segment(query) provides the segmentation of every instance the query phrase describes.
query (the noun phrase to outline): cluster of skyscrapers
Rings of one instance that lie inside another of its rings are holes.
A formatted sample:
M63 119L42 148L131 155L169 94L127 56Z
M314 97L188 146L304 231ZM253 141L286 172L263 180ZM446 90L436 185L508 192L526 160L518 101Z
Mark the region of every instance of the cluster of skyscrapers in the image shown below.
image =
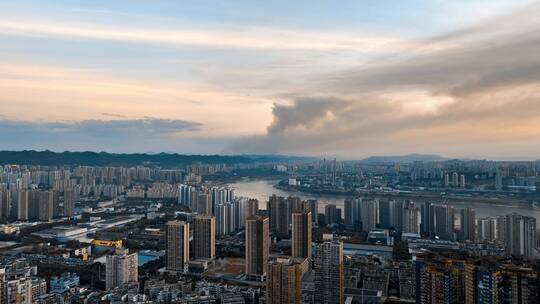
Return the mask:
M63 192L55 190L25 189L21 189L17 191L7 190L0 190L0 220L11 220L26 221L31 220L48 221L56 217L64 216L69 217L73 215L74 203L74 191L70 188L65 188Z
M316 291L311 295L316 303L343 303L343 243L332 235L326 235L324 241L313 246L312 238L313 216L312 210L317 213L317 201L304 201L294 197L287 198L272 196L268 202L268 217L259 214L256 200L246 200L245 211L246 217L243 224L245 228L245 279L266 283L266 303L302 303L302 281L305 275L312 273ZM166 223L167 270L175 272L187 272L190 259L201 259L210 260L215 257L215 240L218 229L213 215L195 215L190 222L177 220ZM271 255L271 234L291 240L291 252L289 256ZM197 191L183 189L179 191Z
M476 218L475 210L471 208L464 208L458 211L450 204L443 203L438 204L426 202L418 206L409 201L395 201L365 200L361 198L345 199L344 206L344 225L350 229L368 231L378 228L391 228L403 233L412 234L433 239L454 241L458 240L464 242L494 242L503 244L508 255L520 255L528 257L533 256L537 247L536 218L515 214L502 215L497 217Z
M451 173L453 174L446 173L444 176L444 186L446 187L450 187L450 186L454 187L458 187L465 188L466 186L465 175L463 174L459 174L456 172Z
M391 201L368 200L361 198L352 198L344 200L344 223L347 228L355 230L361 230L368 231L377 228L393 228L404 233L420 233L421 219L421 215L420 208L410 201L405 201L389 200Z

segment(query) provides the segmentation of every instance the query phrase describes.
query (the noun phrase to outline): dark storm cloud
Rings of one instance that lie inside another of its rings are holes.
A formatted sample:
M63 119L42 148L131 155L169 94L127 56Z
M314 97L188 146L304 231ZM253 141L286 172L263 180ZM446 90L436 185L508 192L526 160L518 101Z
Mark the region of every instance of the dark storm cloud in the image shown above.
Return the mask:
M299 98L291 105L281 105L275 104L273 110L273 115L274 119L272 123L268 128L268 133L273 134L282 132L288 128L295 127L308 126L317 120L323 118L327 115L332 113L335 109L346 105L345 101L335 98Z

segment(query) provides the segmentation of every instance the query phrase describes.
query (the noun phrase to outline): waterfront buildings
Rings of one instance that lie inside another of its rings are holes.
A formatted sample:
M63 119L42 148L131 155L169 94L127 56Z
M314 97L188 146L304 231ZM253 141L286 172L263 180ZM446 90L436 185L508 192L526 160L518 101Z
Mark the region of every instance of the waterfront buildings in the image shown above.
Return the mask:
M402 218L401 223L402 221L401 233L411 233L420 235L421 231L421 224L422 220L421 215L421 211L414 203L409 201L405 203L402 212Z
M474 242L476 239L476 223L475 210L471 208L465 208L460 211L461 216L460 223L460 237L461 241L469 241Z
M495 218L489 217L485 217L477 220L477 237L480 242L492 242L496 240L497 240L497 219Z
M344 200L344 221L346 226L351 229L359 229L361 226L361 217L360 217L362 205L362 198L349 198Z
M336 205L334 204L329 204L325 206L325 221L327 225L339 225L341 222L342 217L341 216L341 209L338 209Z
M361 210L361 214L362 230L369 231L377 227L379 223L379 200L370 200L368 201L363 201Z
M504 236L505 247L508 255L518 255L526 257L534 257L537 249L537 242L536 219L531 217L519 215L514 213L506 216L505 227L505 238Z

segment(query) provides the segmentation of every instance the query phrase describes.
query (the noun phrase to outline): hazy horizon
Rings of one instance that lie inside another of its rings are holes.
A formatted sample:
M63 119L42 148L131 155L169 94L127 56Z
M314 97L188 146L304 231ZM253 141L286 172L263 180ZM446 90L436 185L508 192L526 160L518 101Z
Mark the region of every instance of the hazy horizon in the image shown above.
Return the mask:
M524 161L540 161L540 158L527 158L523 157L507 158L499 158L499 159L481 156L471 157L453 157L445 155L434 154L411 153L395 155L382 154L363 157L352 158L342 157L338 155L297 155L278 153L196 153L182 153L171 151L143 151L125 152L119 151L115 152L99 150L64 150L44 149L40 150L32 149L23 149L21 150L0 150L0 152L20 152L29 151L63 153L82 153L86 152L95 153L122 154L141 154L156 155L164 153L166 154L191 155L195 155L210 156L214 155L221 156L266 156L311 158L316 159L333 159L335 158L340 161L358 161L367 160L371 158L413 158L417 157L422 158L426 158L428 162L433 157L442 159L440 160L436 159L435 161L455 160L470 161L476 160L499 161L517 162Z
M435 154L451 158L507 160L535 160L540 158L540 20L540 1L519 0L429 1L410 0L393 3L362 1L237 1L230 3L219 1L176 2L166 1L63 1L23 0L0 3L0 36L2 40L0 71L0 122L1 150L99 151L132 153L165 152L185 154L271 154L362 159L367 157L417 154Z

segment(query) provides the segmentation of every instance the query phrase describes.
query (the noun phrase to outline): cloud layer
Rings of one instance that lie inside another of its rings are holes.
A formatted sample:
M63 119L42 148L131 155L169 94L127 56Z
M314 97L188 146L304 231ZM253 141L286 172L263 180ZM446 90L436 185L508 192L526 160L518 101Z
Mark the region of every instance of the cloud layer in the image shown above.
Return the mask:
M150 152L168 151L179 148L183 145L189 146L191 133L199 130L203 127L200 123L173 119L162 119L148 117L140 119L105 120L90 120L59 122L35 122L0 119L0 132L4 141L4 149L49 149L58 151L67 150L79 150L129 152L139 151ZM22 136L25 140L21 146L16 146ZM169 145L162 145L163 141L170 141Z
M56 23L40 23L19 20L15 21L0 21L0 33L21 36L52 37L107 40L129 43L141 43L185 46L235 48L242 49L290 49L325 51L351 49L358 51L377 51L398 47L410 47L414 46L413 42L397 38L372 36L317 32L302 30L293 30L257 27L253 28L245 28L231 27L218 30L204 30L188 28L169 29L157 28L125 28Z
M540 12L540 4L534 4L523 10L461 30L424 41L429 51L409 53L385 62L381 61L319 78L313 85L313 91L292 92L289 105L274 105L274 118L265 135L243 138L233 146L232 151L301 153L306 150L318 153L336 153L353 157L377 154L410 153L438 153L457 156L525 157L536 158L540 153L540 24L537 17ZM433 45L445 45L434 49Z
M138 6L115 3L85 3L38 5L28 1L0 3L0 37L2 41L0 71L0 133L6 149L105 150L120 152L167 151L186 153L280 153L310 155L335 155L347 158L359 158L375 154L435 153L459 157L536 158L540 157L540 55L540 2L527 0L471 1L461 0L429 4L424 1L405 1L389 4L383 1L370 4L347 0L336 3L280 2L254 5L249 1L212 5L204 2L175 4L167 0Z

